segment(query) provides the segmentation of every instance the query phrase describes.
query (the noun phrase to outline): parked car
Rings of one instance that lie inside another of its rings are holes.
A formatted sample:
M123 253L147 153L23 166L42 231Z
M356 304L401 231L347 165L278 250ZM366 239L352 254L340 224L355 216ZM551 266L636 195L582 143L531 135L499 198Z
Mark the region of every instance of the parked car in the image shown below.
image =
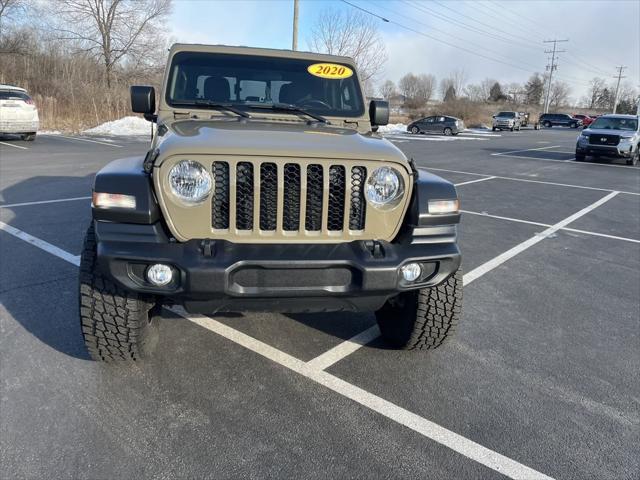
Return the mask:
M26 141L32 141L36 138L36 133L39 127L39 120L37 108L25 89L14 86L0 84L0 134L19 134Z
M449 116L430 116L415 121L408 125L407 131L413 134L426 133L437 133L447 135L456 135L465 129L463 121L457 118Z
M628 165L634 165L638 163L640 152L640 123L638 115L619 115L611 114L601 116L594 121L589 127L583 130L577 140L575 157L577 161L584 161L587 156L598 157L621 158L625 159Z
M572 128L577 128L582 125L582 121L567 114L551 113L546 113L541 115L539 119L539 123L546 128L550 128L554 126L564 126Z
M587 115L579 114L574 114L573 117L574 118L581 120L584 127L586 127L590 125L590 124L596 119Z
M519 131L521 127L522 120L519 113L514 111L504 111L500 112L493 116L492 129L494 131L499 130L501 131L507 129L511 131L515 130Z

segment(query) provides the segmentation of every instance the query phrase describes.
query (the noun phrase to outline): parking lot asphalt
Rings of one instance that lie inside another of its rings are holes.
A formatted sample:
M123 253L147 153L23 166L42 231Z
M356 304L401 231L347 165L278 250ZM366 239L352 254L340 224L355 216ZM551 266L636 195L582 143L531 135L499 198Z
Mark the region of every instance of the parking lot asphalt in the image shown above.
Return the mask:
M387 137L416 162L456 184L464 212L460 229L465 285L462 322L453 341L430 353L390 351L377 336L374 317L368 314L241 314L200 318L166 310L163 317L157 355L135 366L108 366L89 361L82 344L77 313L77 258L90 217L89 197L94 173L113 158L145 154L148 138L41 135L33 143L0 137L0 375L2 382L0 413L1 478L346 478L639 478L638 444L640 432L640 169L619 162L577 163L572 159L577 131L555 128L550 130L467 134L456 137L393 135Z

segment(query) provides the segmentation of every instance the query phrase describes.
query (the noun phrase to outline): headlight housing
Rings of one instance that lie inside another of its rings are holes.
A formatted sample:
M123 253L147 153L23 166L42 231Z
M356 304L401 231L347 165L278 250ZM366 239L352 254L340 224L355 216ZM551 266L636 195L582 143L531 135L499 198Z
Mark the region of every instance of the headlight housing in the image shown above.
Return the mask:
M398 171L391 167L385 167L376 168L369 176L367 180L365 189L367 201L373 206L380 209L390 209L396 206L400 201L404 192L404 183L402 177Z
M212 179L210 174L200 163L189 160L182 160L172 167L168 175L168 180L171 192L180 200L187 204L197 204L202 202L209 194L212 188Z

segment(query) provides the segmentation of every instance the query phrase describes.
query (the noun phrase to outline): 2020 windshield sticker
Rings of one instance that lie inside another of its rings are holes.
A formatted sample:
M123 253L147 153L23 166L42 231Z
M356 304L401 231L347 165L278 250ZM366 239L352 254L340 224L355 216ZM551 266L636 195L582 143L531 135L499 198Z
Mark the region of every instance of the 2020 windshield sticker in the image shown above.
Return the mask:
M317 63L309 66L307 70L310 74L320 78L331 79L343 79L351 77L353 74L353 70L346 66L338 64L326 63Z

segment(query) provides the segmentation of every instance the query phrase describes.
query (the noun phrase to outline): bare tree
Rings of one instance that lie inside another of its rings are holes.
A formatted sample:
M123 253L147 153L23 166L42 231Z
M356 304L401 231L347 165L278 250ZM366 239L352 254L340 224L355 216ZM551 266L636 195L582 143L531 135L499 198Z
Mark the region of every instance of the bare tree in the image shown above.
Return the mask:
M604 79L598 77L594 77L589 83L589 88L587 92L587 104L588 108L593 108L597 106L599 102L603 92L606 86L606 83Z
M131 65L140 65L145 63L146 59L155 49L158 29L170 12L172 0L59 0L50 3L48 12L52 21L51 27L55 35L62 40L73 42L77 50L88 53L100 61L104 69L104 76L107 86L111 87L115 67L126 61Z
M450 77L446 77L448 78L443 78L440 82L439 91L441 98L444 99L447 93L450 89L452 86L455 90L454 82L452 78Z
M396 90L396 86L394 82L390 80L386 80L379 88L380 95L385 99L389 99L396 95L397 91Z
M564 105L568 102L570 93L570 88L568 84L560 81L557 81L552 84L550 91L549 100L549 105L553 108L551 109L556 109Z
M460 69L456 69L452 71L449 75L452 85L456 92L462 92L467 82L468 78L467 72L462 68Z
M361 12L349 10L345 12L333 9L326 9L320 14L311 30L311 37L308 41L309 47L312 51L350 57L356 62L361 80L365 83L375 77L380 71L387 59L386 50L374 20Z
M431 74L420 74L418 77L418 96L425 104L429 102L433 96L436 86L436 77Z
M484 94L483 88L479 85L475 84L470 84L464 87L464 94L467 98L473 102L485 102L487 97Z

